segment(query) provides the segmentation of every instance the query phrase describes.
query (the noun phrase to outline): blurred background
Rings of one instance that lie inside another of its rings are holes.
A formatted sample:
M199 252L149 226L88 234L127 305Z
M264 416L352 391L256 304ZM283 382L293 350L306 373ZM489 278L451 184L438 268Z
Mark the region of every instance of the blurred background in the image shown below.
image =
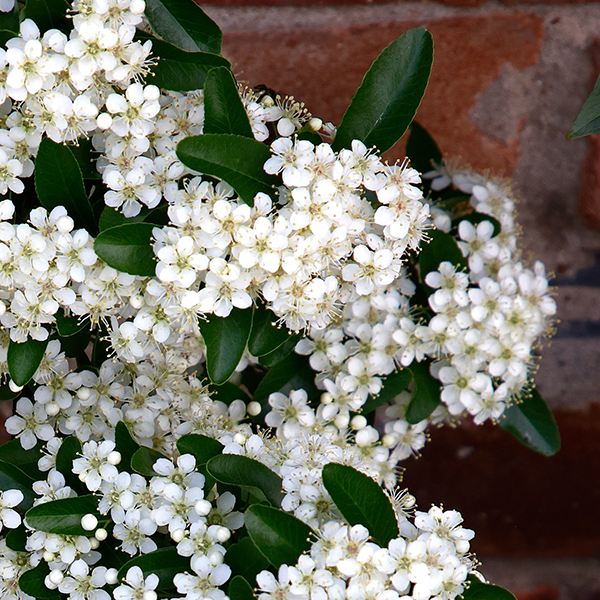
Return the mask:
M516 3L512 1L450 0L443 2L386 2L363 0L215 0L200 3L224 30L224 55L232 62L236 76L250 86L262 84L303 101L314 115L338 123L369 65L386 45L411 27L425 26L434 34L435 58L431 81L417 118L433 135L444 153L462 158L464 164L512 177L520 203L518 207L525 258L541 258L553 274L560 319L554 339L544 348L537 385L555 412L563 438L563 450L552 459L533 454L497 427L468 425L432 432L432 441L425 446L422 460L407 460L404 481L425 511L433 502L460 510L477 535L472 546L482 563L481 571L490 579L516 592L520 600L600 600L600 137L568 141L565 137L600 71L600 3L553 0ZM404 156L401 143L387 158L394 159Z

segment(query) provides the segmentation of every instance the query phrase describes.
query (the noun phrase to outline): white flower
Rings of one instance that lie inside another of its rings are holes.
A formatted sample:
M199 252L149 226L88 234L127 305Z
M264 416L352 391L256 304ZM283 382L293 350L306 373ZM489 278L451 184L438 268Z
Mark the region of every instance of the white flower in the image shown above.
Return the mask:
M13 508L19 505L24 499L23 493L20 490L12 489L0 492L0 531L2 525L7 528L12 529L16 529L21 523L21 517Z

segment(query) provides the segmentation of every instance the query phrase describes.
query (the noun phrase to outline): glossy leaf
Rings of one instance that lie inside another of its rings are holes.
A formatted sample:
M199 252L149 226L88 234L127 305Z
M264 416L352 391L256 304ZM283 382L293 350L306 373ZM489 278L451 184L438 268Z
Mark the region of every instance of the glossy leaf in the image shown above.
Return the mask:
M97 255L109 265L119 271L140 276L153 277L155 273L155 257L151 244L154 225L146 223L129 223L104 230L99 234L94 243L94 249Z
M278 509L258 504L254 504L248 508L244 516L245 525L252 540L259 550L276 569L282 564L295 565L301 553L309 551L311 545L310 538L314 533L310 527L290 514Z
M190 572L190 559L179 555L175 547L166 547L134 558L125 563L118 571L119 580L126 576L128 570L137 565L142 571L145 577L153 573L157 575L159 579L158 589L163 591L176 589L173 580L176 573Z
M284 326L278 325L278 319L274 313L261 304L255 309L252 330L248 342L248 349L253 356L260 357L272 352L284 344L293 334Z
M15 37L19 32L20 23L19 20L19 9L17 4L15 2L15 5L11 11L7 12L0 12L0 29L12 33L12 37Z
M0 385L0 402L5 401L10 401L16 399L23 391L17 391L15 392L11 390L8 384L5 383Z
M440 403L440 382L430 374L428 362L417 362L415 361L411 364L410 369L414 378L414 388L412 397L407 407L405 419L411 424L415 424L429 417Z
M56 455L56 469L65 476L66 485L72 488L78 493L85 493L83 485L76 474L72 473L73 461L81 456L82 448L81 442L74 436L69 436L64 438L62 443Z
M206 52L187 52L163 41L152 39L153 47L153 54L161 58L152 69L153 76L148 78L147 83L151 83L162 89L181 92L198 90L203 88L208 73L212 68L222 66L230 68L229 62L220 55Z
M261 463L248 457L231 454L222 454L210 459L207 464L207 470L217 481L229 485L234 485L250 492L260 500L266 499L273 506L280 507L283 497L281 477Z
M207 134L199 136L193 136L183 139L177 146L177 157L189 168L201 173L219 178L230 184L244 202L252 206L255 195L259 192L264 192L274 198L274 187L280 184L280 178L266 174L262 166L272 156L268 146L253 139L238 135L228 134Z
M121 461L118 466L119 470L123 471L132 472L131 460L136 451L140 449L140 445L135 441L124 422L120 421L116 426L115 431L115 439L116 449L121 455Z
M556 421L550 409L541 396L538 390L534 388L529 396L525 397L521 403L512 406L505 410L504 416L500 421L501 427L512 434L522 443L535 451L550 457L560 450L561 446L560 435Z
M183 50L190 52L195 52L199 51L220 54L222 34L217 24L192 0L146 0L145 15L153 30L165 41Z
M599 76L590 95L586 100L571 129L567 135L567 139L573 139L589 135L600 133L600 76Z
M243 355L252 325L253 312L251 308L243 310L234 308L228 316L223 318L211 314L207 319L199 321L200 330L206 346L206 366L209 377L214 384L221 384L226 382L233 373L238 365Z
M423 28L409 30L385 48L371 66L344 115L337 132L333 146L335 150L350 148L352 140L359 139L368 147L375 146L383 153L394 145L404 133L412 121L426 89L430 74L433 58L433 40L431 34Z
M7 357L8 369L11 378L16 385L23 386L29 382L40 364L46 349L48 341L39 341L28 338L26 342L22 343L16 343L11 340L9 345Z
M380 392L377 396L370 396L359 412L364 415L368 414L379 407L389 403L395 397L407 388L411 382L413 378L412 372L408 369L400 369L383 378L382 388Z
M74 315L66 316L62 308L55 315L57 329L61 338L68 337L75 335L85 328L89 328L89 320L86 321Z
M19 508L27 509L31 507L36 496L34 494L32 490L32 486L35 480L23 471L14 465L8 462L0 461L0 491L4 491L12 489L16 489L22 492L24 497L23 501L19 504Z
M221 454L223 450L223 445L215 439L198 434L187 434L178 439L176 445L180 454L192 454L196 459L196 465L199 466L205 465L210 459Z
M35 598L42 600L57 600L63 597L57 589L52 590L46 587L44 580L50 571L48 564L42 560L36 567L23 573L19 579L19 588L24 592Z
M293 352L297 344L302 338L302 333L298 332L298 333L289 334L286 341L271 352L263 355L259 357L259 364L269 367L274 366L285 359L289 355Z
M208 134L235 134L254 139L248 116L240 97L237 84L230 70L225 67L219 67L209 70L204 86L204 124L203 133Z
M106 206L102 211L99 221L99 230L101 231L122 225L139 222L143 222L144 218L143 212L134 217L127 218L118 210L114 208Z
M86 192L82 173L77 160L69 146L55 143L47 137L42 140L36 159L34 175L36 192L42 206L49 210L59 206L64 206L75 222L76 228L84 228L94 236L97 232L96 218Z
M432 163L440 164L442 161L442 155L440 150L435 141L426 129L417 122L413 121L410 126L410 133L407 140L406 147L406 154L410 161L410 165L418 171L422 173L426 173L432 169Z
M211 398L229 405L236 400L241 400L247 403L251 401L251 399L245 391L230 382L226 382L220 385L209 384L209 391Z
M153 449L145 447L141 447L131 456L131 468L136 472L147 477L152 477L157 475L153 468L154 463L161 458L165 458L165 456L159 452Z
M244 577L237 575L230 581L228 593L230 600L251 600L255 599L253 588Z
M26 543L28 538L28 534L23 524L15 529L8 530L5 537L5 541L8 548L15 551L20 552L26 552Z
M66 337L59 336L62 351L65 352L66 356L71 358L80 357L84 353L88 346L91 339L90 323L88 319L83 328L74 334Z
M471 575L468 579L470 583L469 587L464 591L461 595L464 600L517 600L515 596L509 591L499 586L489 583L483 583L478 579Z
M90 140L83 138L79 138L76 144L70 144L69 148L75 157L81 170L84 180L100 180L102 177L96 166L96 160L99 156L99 152L93 149L92 145Z
M19 465L19 469L35 480L43 479L44 477L38 467L38 462L42 455L41 449L46 443L39 441L35 447L29 450L23 449L19 440L15 439L0 445L0 461L16 465Z
M433 230L428 232L429 242L422 245L422 249L419 255L419 266L421 279L424 283L427 274L438 269L440 263L446 261L450 262L460 269L466 268L467 260L462 254L453 236L440 230Z
M257 574L263 570L268 569L270 563L258 549L250 537L246 536L236 543L228 547L225 557L225 563L230 566L233 577L238 576L244 577L248 581L254 581Z
M98 499L94 494L51 501L34 507L27 511L26 518L28 525L35 530L65 535L91 535L81 525L81 520L84 515L89 514L95 515L101 523L107 522L107 518L101 516L97 511Z
M351 467L334 463L327 463L322 470L323 484L338 509L351 526L360 524L368 529L372 538L382 547L386 547L389 541L399 536L397 523L393 507L379 484L366 475L357 471Z
M67 12L71 9L67 0L27 0L23 12L22 17L32 19L36 24L42 33L50 29L58 29L67 34L73 30L72 20L67 17Z

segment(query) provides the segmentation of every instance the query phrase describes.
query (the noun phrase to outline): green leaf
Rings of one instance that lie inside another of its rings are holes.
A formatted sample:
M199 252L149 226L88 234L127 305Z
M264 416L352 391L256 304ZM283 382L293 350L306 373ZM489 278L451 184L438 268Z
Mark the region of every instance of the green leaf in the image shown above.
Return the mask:
M245 525L252 540L259 550L276 569L282 564L295 565L301 553L309 551L311 545L310 538L314 533L310 527L295 517L281 510L263 505L255 504L248 508L244 516Z
M23 449L19 440L15 439L0 445L0 461L7 462L13 464L18 464L20 469L35 480L42 479L43 476L37 465L39 460L42 456L41 448L46 444L40 440L35 447L29 450Z
M26 552L26 544L28 536L24 526L22 525L17 528L10 530L6 533L5 541L8 548L17 552Z
M450 262L460 269L466 268L467 260L462 254L453 236L440 230L433 230L428 232L429 242L422 245L422 249L419 255L419 266L421 279L424 283L427 274L438 269L440 263L446 261Z
M222 444L216 440L212 438L198 434L187 434L178 439L176 445L180 454L192 454L196 459L196 465L199 466L205 465L210 459L221 454L224 448Z
M293 352L297 344L303 336L302 332L300 332L288 335L288 339L281 345L271 352L259 357L259 364L264 366L271 367L277 364L286 358L289 354Z
M128 223L104 230L99 234L94 243L94 249L97 255L110 266L120 271L144 277L153 277L155 273L155 257L152 247L152 232L155 226L147 223Z
M145 221L143 213L127 219L121 212L114 208L106 206L101 213L99 221L99 230L102 231L122 225L141 222Z
M228 316L223 318L211 314L206 321L202 320L199 321L200 330L206 346L206 366L209 377L214 384L221 384L226 382L233 373L241 360L251 331L253 312L252 308L243 310L234 308Z
M420 362L413 361L410 367L415 382L413 394L406 410L406 419L410 424L415 424L429 417L440 403L440 382L431 375L429 369L429 362Z
M261 381L253 395L254 400L264 405L267 401L270 394L276 392L286 393L293 389L305 389L310 398L319 393L314 384L314 379L315 373L311 368L306 357L293 353L291 353L280 362L273 366Z
M432 169L432 163L440 164L442 161L442 155L440 150L436 143L428 131L417 122L413 121L410 126L410 133L407 140L406 147L406 154L410 161L412 167L422 173L426 173Z
M15 37L19 32L20 23L19 20L19 11L18 6L15 2L15 5L11 11L7 12L0 12L0 29L12 33L12 37Z
M19 579L19 586L22 591L37 599L44 600L57 600L63 597L61 593L56 589L52 590L46 587L44 580L50 571L48 564L42 560L38 566L22 574Z
M334 463L327 463L322 470L323 484L338 509L351 526L361 524L368 529L373 540L383 547L387 547L388 542L399 535L396 517L392 505L380 486L372 479L366 475L357 471L351 467Z
M11 390L8 384L0 384L0 402L5 401L9 401L13 400L19 396L23 391L17 391L15 392Z
M36 496L34 494L32 490L32 486L35 480L19 468L8 462L0 461L0 490L4 491L12 489L16 489L22 492L24 497L23 501L19 504L19 508L27 509L31 507Z
M253 356L260 357L271 353L288 341L293 334L284 326L278 325L278 319L276 315L264 305L260 304L255 310L251 333L248 342L248 349Z
M165 41L185 51L192 52L201 51L219 54L221 50L222 32L216 23L192 0L146 0L145 15L153 30Z
M238 135L228 134L207 134L199 136L193 136L183 139L177 146L177 155L180 161L195 171L221 179L230 184L244 202L252 206L255 195L260 192L268 194L274 199L274 187L280 184L280 178L266 174L262 166L272 156L268 146L253 139Z
M574 139L585 136L600 133L600 76L599 76L590 95L586 100L571 129L567 134L567 139Z
M499 586L489 583L483 583L471 574L468 578L470 585L461 595L464 600L517 600L515 596L509 591Z
M255 599L253 588L244 577L237 575L230 581L228 593L230 600L251 600Z
M250 402L251 400L247 393L235 385L230 382L226 382L220 385L209 384L209 391L211 398L229 405L234 401L239 399L244 401L246 403Z
M135 472L148 477L152 477L157 475L153 468L154 463L161 458L166 458L163 454L153 449L145 447L141 447L131 456L131 467Z
M152 77L147 78L147 83L152 83L162 89L181 92L198 90L203 88L208 73L212 68L222 66L230 68L230 63L220 55L206 52L187 52L163 41L152 38L154 56L160 57L157 65L152 68Z
M433 58L433 40L431 34L423 28L409 30L384 49L369 69L344 115L337 132L333 146L336 151L342 148L349 148L353 139L360 139L367 147L376 146L381 153L391 148L402 136L412 121L426 89L430 74Z
M64 351L66 356L71 358L78 357L86 350L91 339L90 322L88 321L82 329L74 334L66 337L58 336L61 343L61 350Z
M411 370L406 368L397 370L386 377L383 381L380 393L376 396L369 396L366 403L361 408L360 413L365 415L390 402L395 397L403 391L407 389L412 380L413 376Z
M85 493L83 486L77 475L72 472L73 465L73 461L80 457L82 449L81 443L75 436L67 436L63 441L56 455L56 468L64 477L67 485L73 489L78 493Z
M157 575L159 579L158 589L163 591L176 589L172 579L176 574L190 571L190 562L189 558L179 555L175 547L166 547L144 555L139 556L128 561L119 569L118 574L119 579L124 578L130 568L137 566L141 569L145 577L153 573Z
M22 17L32 19L36 24L42 33L50 29L59 29L64 33L69 34L73 28L71 19L67 18L67 12L70 8L69 3L65 0L27 0L24 8Z
M77 161L81 170L84 180L100 180L102 177L96 167L96 162L99 152L94 150L90 140L81 137L77 142L69 145L70 149Z
M204 133L221 134L235 134L254 139L248 116L240 97L237 84L230 70L225 67L218 67L209 70L204 86Z
M499 423L501 427L513 435L522 443L535 451L547 456L551 456L557 453L561 447L560 435L556 421L550 409L541 396L538 390L534 388L528 396L524 397L522 402L511 406L505 410L504 416Z
M61 338L69 337L75 335L85 328L89 328L89 321L85 321L74 315L69 316L65 315L64 310L61 308L55 315L57 330Z
M34 176L36 193L42 206L49 210L59 206L64 206L70 216L74 220L76 228L84 228L94 236L97 232L96 218L86 192L82 173L77 160L69 146L56 143L46 137L41 142L35 162Z
M280 507L283 497L281 477L260 462L244 456L229 454L221 454L210 459L207 464L207 470L217 481L229 485L235 485L250 492L260 500L266 500L273 506Z
M35 373L44 356L48 341L39 341L28 338L26 342L22 343L10 342L7 355L8 370L11 378L17 386L23 386L29 382Z
M117 423L115 430L115 439L116 449L121 455L121 461L118 466L119 470L123 471L132 472L131 460L136 451L138 451L141 447L134 439L128 429L124 422Z
M29 526L33 529L46 532L67 535L82 535L89 536L90 532L85 530L81 525L81 518L87 514L93 514L101 524L106 523L109 519L103 517L97 512L98 498L92 494L78 497L56 500L38 505L28 510L25 517Z
M233 577L240 576L244 577L246 580L254 582L257 574L269 567L269 562L263 554L258 549L250 537L246 536L236 543L228 547L225 557L225 563L230 566Z

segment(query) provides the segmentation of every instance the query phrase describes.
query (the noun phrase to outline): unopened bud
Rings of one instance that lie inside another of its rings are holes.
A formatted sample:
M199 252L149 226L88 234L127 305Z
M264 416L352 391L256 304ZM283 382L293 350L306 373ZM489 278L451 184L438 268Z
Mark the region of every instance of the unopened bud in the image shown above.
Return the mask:
M355 415L352 419L350 423L351 427L355 430L360 430L366 427L367 425L367 420L364 416L360 415Z
M108 534L107 530L103 528L100 528L95 531L94 535L97 540L101 542L107 539Z
M470 545L469 541L465 540L458 540L454 542L456 547L457 552L463 554L469 551L470 547Z
M48 577L51 583L57 586L63 581L64 577L63 573L59 569L55 569L50 572L50 573Z
M381 441L382 441L382 445L388 448L392 447L396 444L396 439L393 435L389 434L385 434L387 435L384 435Z
M82 387L77 390L77 397L81 400L85 401L89 399L91 396L91 390L86 387Z
M251 401L247 406L247 413L251 416L257 416L261 413L262 409L262 407L260 403L255 401Z
M89 539L91 549L93 549L94 550L98 548L100 544L99 539L98 541L95 537Z
M171 537L173 541L177 543L181 542L184 539L185 535L185 530L180 528L175 530L171 533Z
M92 514L87 514L82 517L81 521L81 525L83 529L87 531L91 531L95 529L98 525L98 519Z
M233 437L233 441L238 444L242 445L246 442L246 438L243 434L239 433L236 433Z
M209 560L211 564L212 565L216 567L222 564L224 560L223 555L221 552L215 551L209 555Z
M314 117L308 121L308 125L312 131L316 132L320 130L322 128L323 124L322 120L320 118Z
M96 119L96 123L99 129L106 130L110 128L112 124L113 120L111 116L107 113L100 113Z
M116 584L118 580L118 573L117 569L113 568L108 568L105 574L105 579L107 584L112 585Z
M74 226L74 222L72 218L66 215L63 215L57 220L56 225L57 229L62 233L66 233L71 232Z
M55 556L54 553L47 551L46 550L43 554L43 557L44 561L49 562L55 560Z
M143 600L157 600L157 593L153 590L146 590L143 594Z
M121 453L117 451L112 451L108 454L107 458L107 462L112 465L117 465L121 462L122 458Z
M52 417L57 415L60 411L60 407L59 406L56 402L52 401L45 405L45 410L48 415L48 416Z
M231 536L231 532L225 527L221 527L217 530L216 535L216 537L219 542L223 543L229 540Z
M194 506L195 512L200 516L207 516L212 509L211 503L206 500L198 500Z
M332 394L328 392L324 392L321 396L321 400L320 398L321 403L327 405L332 403L333 402L333 398Z

